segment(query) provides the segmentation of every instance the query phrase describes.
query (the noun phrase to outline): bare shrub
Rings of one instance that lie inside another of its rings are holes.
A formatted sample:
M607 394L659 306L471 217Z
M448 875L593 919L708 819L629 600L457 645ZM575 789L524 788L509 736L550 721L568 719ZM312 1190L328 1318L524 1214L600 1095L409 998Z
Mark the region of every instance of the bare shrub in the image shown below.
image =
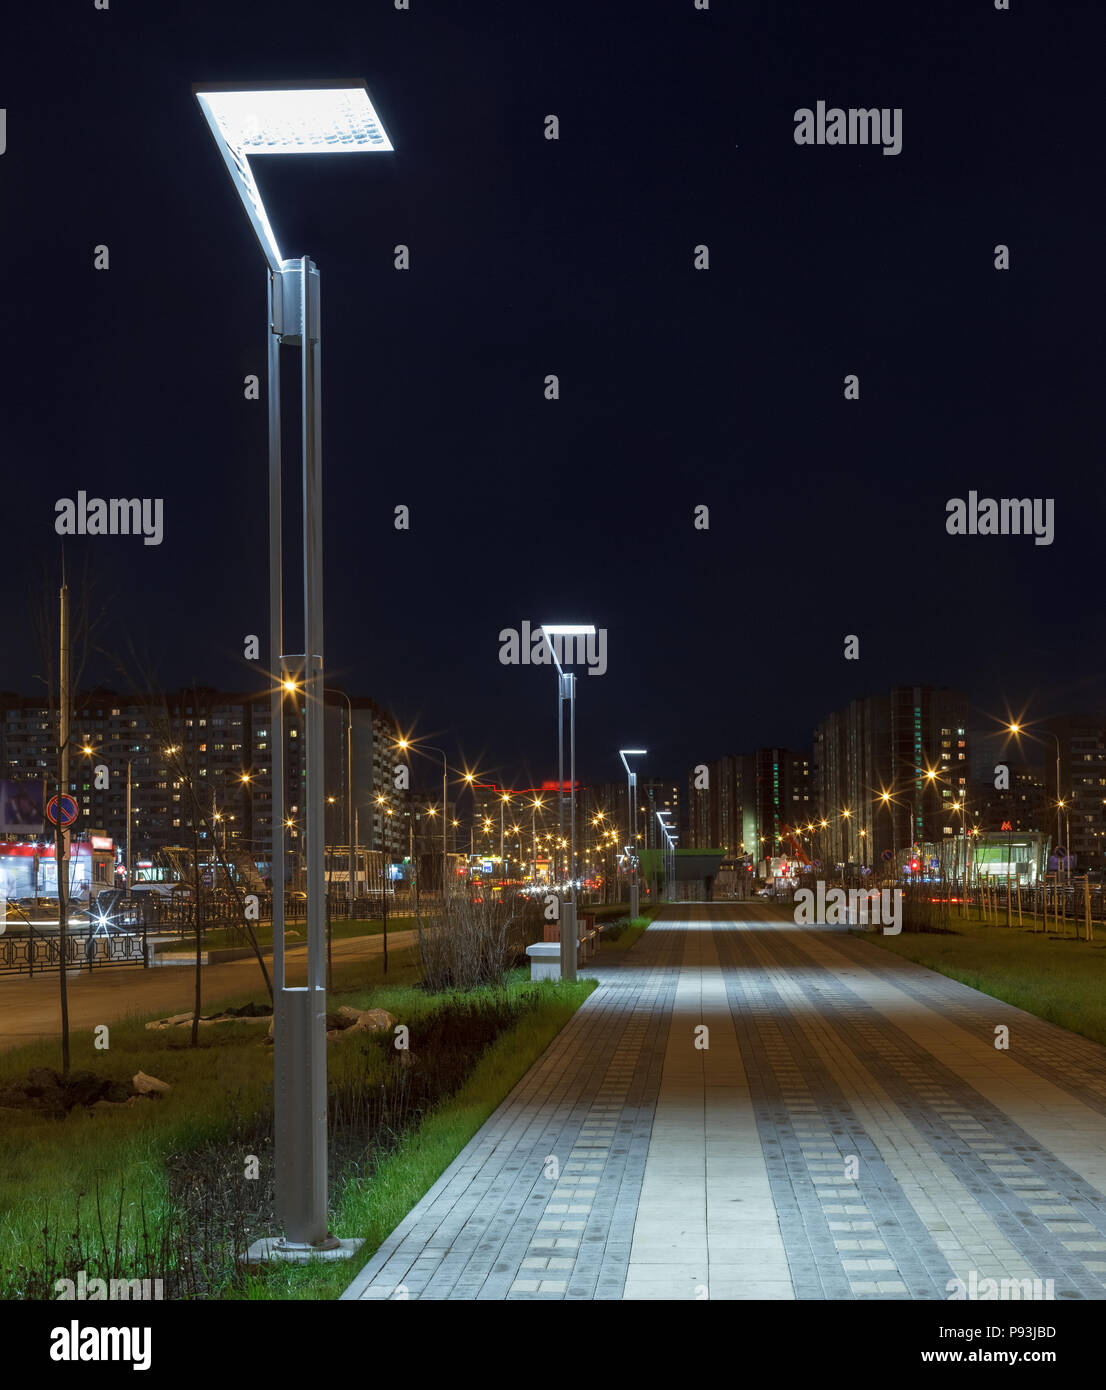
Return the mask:
M489 895L480 900L457 894L434 916L415 915L423 985L430 992L502 984L508 970L525 959L525 946L541 935L541 909L536 901L519 897L494 899Z

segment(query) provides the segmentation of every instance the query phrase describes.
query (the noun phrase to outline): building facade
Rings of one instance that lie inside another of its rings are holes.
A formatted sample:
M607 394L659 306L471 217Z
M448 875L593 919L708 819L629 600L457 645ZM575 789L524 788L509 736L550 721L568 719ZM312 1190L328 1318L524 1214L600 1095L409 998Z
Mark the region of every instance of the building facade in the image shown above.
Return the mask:
M711 763L698 765L689 772L687 796L688 848L721 848L731 857L750 853L755 859L758 840L755 760L753 755L727 755Z
M140 697L102 688L79 693L74 700L68 790L81 808L76 831L94 828L125 846L128 767L130 771L132 855L137 862L172 846L191 847L194 826L204 848L212 823L230 858L261 864L270 861L272 840L272 732L269 694L187 689ZM325 832L328 846L348 845L347 789L351 783L346 730L351 729L352 781L360 846L396 854L401 838L377 797L382 794L393 807L407 795L395 789L396 727L392 717L372 700L327 694L324 723ZM0 692L0 763L8 780L45 780L51 790L57 783L57 716L44 699ZM302 694L285 695L285 770L286 842L293 867L303 848L304 732Z
M824 863L874 866L904 854L915 844L938 845L960 832L965 814L969 816L968 699L963 691L931 686L897 686L887 693L863 697L826 716L814 731L814 748L817 826L814 842Z

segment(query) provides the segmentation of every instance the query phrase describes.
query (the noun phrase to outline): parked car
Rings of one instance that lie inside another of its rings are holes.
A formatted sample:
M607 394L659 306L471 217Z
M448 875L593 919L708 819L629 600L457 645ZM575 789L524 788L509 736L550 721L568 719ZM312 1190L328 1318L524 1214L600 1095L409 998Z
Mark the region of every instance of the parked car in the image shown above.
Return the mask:
M179 883L139 882L132 885L131 892L132 898L153 897L169 902L191 901L194 892L190 886Z

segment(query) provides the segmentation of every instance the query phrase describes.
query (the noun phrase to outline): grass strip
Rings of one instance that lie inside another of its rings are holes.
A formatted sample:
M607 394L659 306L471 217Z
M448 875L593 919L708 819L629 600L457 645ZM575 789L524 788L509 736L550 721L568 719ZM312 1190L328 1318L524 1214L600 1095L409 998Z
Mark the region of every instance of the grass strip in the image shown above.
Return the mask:
M276 1265L266 1274L248 1280L242 1296L251 1299L336 1299L387 1237L431 1187L541 1055L597 984L585 979L572 984L547 981L531 987L540 993L540 1003L488 1048L461 1089L438 1107L402 1139L397 1149L380 1161L369 1176L347 1182L334 1217L334 1232L344 1237L359 1236L366 1242L354 1260L337 1265L318 1262L302 1267Z
M895 936L862 932L855 935L885 949L1096 1042L1106 1044L1106 941L1088 943L1067 935L973 923L952 918L949 933L905 932Z

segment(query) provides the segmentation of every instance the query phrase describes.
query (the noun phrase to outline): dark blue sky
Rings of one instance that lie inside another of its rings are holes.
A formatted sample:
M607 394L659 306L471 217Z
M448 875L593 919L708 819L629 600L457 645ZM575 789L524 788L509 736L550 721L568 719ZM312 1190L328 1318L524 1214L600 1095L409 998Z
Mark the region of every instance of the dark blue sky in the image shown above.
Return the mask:
M284 254L312 254L322 270L328 680L391 705L402 720L510 783L553 775L555 685L549 670L500 665L498 631L561 615L608 629L608 673L579 681L579 768L586 778L618 776L617 746L645 744L658 774L761 743L807 743L813 722L851 697L904 680L967 684L982 710L1033 697L1032 714L1099 702L1102 309L1101 12L1094 4L829 4L555 4L266 4L114 2L110 11L24 7L4 59L4 418L9 613L0 686L30 691L40 663L26 609L58 576L54 501L77 494L164 497L165 542L96 537L67 542L71 570L90 568L108 646L124 657L128 635L163 680L244 686L243 634L267 634L266 407L243 400L243 376L265 371L265 273L260 253L190 92L194 80L363 76L396 148L392 155L254 161ZM1056 541L945 535L945 502L968 493L1055 498ZM794 144L794 111L817 103L902 109L903 152ZM95 244L110 246L111 270L92 271ZM710 245L710 272L691 269L696 244ZM991 268L998 242L1011 246L1011 271ZM398 242L411 246L411 271L392 269ZM393 530L396 504L411 506L411 531ZM693 529L694 505L710 506L710 532ZM542 399L546 373L560 376L560 401ZM842 398L848 372L860 375L860 401ZM849 633L861 636L861 660L842 659ZM560 118L560 141L542 138L548 113ZM286 645L300 649L293 606ZM106 658L90 674L116 679Z

